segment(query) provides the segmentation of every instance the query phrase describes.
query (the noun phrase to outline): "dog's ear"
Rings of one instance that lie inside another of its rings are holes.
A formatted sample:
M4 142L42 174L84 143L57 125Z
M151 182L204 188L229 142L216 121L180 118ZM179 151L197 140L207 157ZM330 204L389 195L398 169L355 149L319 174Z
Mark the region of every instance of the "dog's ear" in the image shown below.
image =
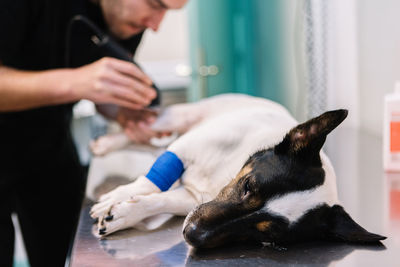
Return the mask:
M328 238L338 241L350 242L359 243L373 243L382 240L386 239L386 237L376 234L369 232L363 228L353 220L350 216L342 207L338 205L334 205L331 209L329 215L327 219L328 231Z
M304 123L300 124L291 130L284 138L282 142L275 147L275 153L280 154L285 154L305 156L319 155L319 152L325 141L327 135L334 129L347 117L348 111L341 109L339 110L329 111Z

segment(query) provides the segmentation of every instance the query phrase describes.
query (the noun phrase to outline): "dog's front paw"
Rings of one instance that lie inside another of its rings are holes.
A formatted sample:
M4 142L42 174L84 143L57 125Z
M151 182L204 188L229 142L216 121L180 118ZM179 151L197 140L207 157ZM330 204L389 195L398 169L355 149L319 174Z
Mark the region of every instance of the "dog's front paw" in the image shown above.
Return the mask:
M126 185L120 186L106 194L102 195L99 199L98 203L91 208L90 215L92 218L97 219L103 216L110 210L110 207L117 203L127 200L130 200L136 196L149 194L153 193L160 192L160 189L156 186L144 176L140 176L136 181Z
M98 234L102 236L108 235L117 231L133 227L135 225L146 217L146 209L143 204L143 196L133 196L129 200L117 203L111 207L105 215L99 219L98 224Z

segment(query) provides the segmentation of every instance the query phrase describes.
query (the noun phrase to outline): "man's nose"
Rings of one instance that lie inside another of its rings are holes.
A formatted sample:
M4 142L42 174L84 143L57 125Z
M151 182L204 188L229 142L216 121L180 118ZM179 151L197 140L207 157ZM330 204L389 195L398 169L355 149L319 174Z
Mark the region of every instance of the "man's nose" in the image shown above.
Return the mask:
M146 27L152 29L153 31L157 31L161 22L165 15L167 10L161 10L155 12L145 20L145 23L144 23Z

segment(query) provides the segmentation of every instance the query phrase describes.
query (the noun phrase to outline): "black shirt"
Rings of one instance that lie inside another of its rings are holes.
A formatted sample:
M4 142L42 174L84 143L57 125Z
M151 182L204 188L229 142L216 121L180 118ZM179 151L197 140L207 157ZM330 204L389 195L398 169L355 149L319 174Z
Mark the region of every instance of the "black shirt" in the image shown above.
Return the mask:
M93 62L103 56L97 49L90 40L91 34L83 24L70 25L71 18L78 14L86 17L93 21L98 27L107 32L107 28L102 15L100 7L89 0L0 0L0 60L3 65L22 70L45 70L66 67L66 60L72 68ZM50 106L15 112L0 112L0 147L2 155L18 148L24 149L25 153L33 152L43 148L43 141L56 145L68 136L69 127L72 113L72 103L63 105ZM127 40L118 42L134 55L142 36L142 33ZM67 39L67 31L71 31Z

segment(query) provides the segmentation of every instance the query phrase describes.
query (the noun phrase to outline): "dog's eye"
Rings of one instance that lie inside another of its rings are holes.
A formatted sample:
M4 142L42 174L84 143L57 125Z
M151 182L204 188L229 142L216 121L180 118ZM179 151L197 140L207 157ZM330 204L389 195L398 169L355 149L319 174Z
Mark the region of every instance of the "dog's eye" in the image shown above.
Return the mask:
M244 184L244 192L243 197L245 197L249 195L250 193L250 186L249 179L247 179Z

